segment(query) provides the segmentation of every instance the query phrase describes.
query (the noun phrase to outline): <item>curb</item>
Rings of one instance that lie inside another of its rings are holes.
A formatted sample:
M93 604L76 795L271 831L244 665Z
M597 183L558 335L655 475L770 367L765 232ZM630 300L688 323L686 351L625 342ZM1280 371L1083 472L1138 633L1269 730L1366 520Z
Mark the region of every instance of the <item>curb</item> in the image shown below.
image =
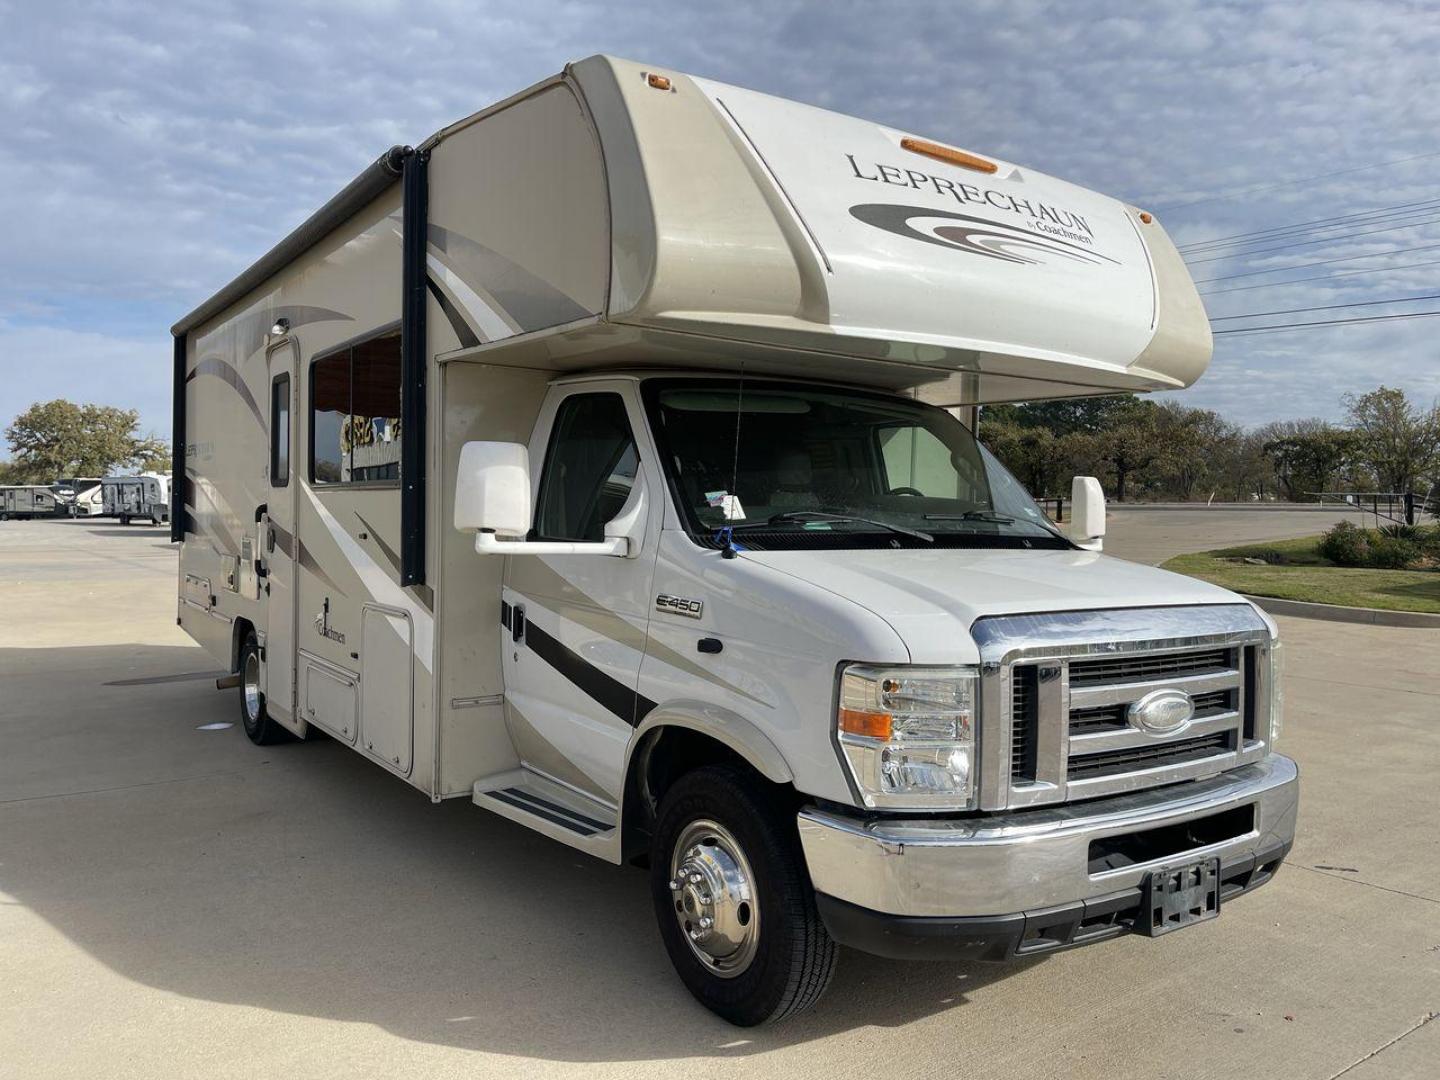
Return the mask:
M1387 626L1440 629L1440 614L1351 607L1242 594L1247 599L1274 615L1284 615L1339 622Z

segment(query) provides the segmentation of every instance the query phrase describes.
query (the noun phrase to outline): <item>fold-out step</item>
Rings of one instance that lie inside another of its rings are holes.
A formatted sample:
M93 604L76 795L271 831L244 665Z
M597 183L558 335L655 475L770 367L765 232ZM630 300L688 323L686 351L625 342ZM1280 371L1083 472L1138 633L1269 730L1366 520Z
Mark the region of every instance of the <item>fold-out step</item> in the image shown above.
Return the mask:
M573 846L591 848L608 846L614 835L617 815L613 807L524 769L519 769L483 779L475 784L472 800L477 804Z

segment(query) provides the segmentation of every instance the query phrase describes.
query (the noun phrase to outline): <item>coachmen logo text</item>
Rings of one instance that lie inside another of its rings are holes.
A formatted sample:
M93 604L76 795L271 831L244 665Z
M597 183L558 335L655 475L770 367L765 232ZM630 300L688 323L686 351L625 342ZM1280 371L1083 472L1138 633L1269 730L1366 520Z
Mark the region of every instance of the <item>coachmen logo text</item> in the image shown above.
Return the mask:
M991 188L984 188L915 170L877 163L869 168L861 167L852 154L845 155L855 179L926 191L953 198L960 205L976 204L1011 213L1022 219L1014 225L961 213L919 206L888 203L865 203L850 207L851 215L866 224L913 239L973 254L1015 263L1039 264L1048 256L1096 265L1106 263L1118 265L1118 261L1092 251L1095 236L1087 220L1077 213Z

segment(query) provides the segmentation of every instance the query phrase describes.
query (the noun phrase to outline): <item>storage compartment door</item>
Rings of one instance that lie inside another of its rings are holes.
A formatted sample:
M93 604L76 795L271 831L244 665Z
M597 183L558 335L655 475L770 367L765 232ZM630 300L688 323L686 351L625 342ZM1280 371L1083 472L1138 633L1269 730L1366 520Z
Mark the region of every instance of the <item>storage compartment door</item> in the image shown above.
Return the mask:
M351 744L355 743L357 726L357 686L350 676L319 667L310 661L305 664L304 707L305 720L314 722L333 736Z
M361 658L362 744L367 752L401 775L409 776L412 764L413 730L413 626L405 610L366 604L362 612L361 631Z

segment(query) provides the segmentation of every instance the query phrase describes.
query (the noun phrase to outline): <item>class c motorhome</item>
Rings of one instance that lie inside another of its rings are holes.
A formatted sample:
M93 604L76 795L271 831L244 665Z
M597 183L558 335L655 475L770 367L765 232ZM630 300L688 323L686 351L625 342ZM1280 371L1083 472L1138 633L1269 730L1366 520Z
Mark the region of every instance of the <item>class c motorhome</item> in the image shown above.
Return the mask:
M409 147L391 149L251 268L175 326L174 539L181 542L178 621L234 675L246 734L261 744L325 733L437 801L460 797L600 859L647 865L661 938L683 982L702 1003L738 1025L777 1020L813 1003L828 984L840 943L892 957L1004 959L1188 926L1271 878L1292 844L1297 769L1274 750L1279 729L1276 626L1256 607L1216 586L1103 556L1104 504L1094 480L1077 479L1074 522L1062 533L971 433L977 404L1187 387L1206 367L1212 346L1205 313L1177 251L1152 214L1030 169L860 120L657 68L597 56Z

